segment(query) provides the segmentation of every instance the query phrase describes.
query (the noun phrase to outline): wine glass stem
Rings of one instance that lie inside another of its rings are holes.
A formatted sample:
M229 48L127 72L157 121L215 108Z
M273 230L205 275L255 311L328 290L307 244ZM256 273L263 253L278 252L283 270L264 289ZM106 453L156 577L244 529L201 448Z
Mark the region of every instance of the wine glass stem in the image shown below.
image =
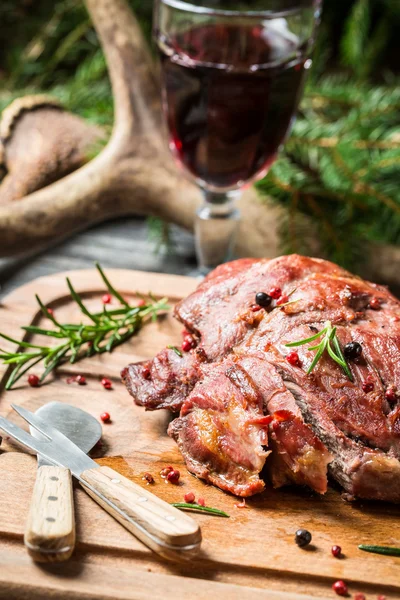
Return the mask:
M207 191L203 191L204 202L197 211L195 222L195 232L196 250L198 262L201 271L205 274L218 265L232 259L234 248L240 217L239 211L234 204L236 200L242 192L238 191L223 193L215 193Z

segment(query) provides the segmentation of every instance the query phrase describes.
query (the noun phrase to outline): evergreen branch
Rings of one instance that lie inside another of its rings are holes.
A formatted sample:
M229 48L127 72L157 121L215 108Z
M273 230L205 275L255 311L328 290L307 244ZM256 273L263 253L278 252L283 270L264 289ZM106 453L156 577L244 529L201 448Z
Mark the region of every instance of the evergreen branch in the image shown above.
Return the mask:
M358 76L362 73L364 54L369 32L370 24L370 0L356 0L345 25L345 30L340 45L343 63L351 67Z

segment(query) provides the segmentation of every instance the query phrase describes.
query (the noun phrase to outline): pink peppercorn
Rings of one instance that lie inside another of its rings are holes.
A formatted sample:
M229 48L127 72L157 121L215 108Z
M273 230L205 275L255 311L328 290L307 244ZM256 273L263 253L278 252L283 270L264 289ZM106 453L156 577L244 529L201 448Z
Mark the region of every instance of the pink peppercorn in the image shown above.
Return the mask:
M195 501L195 495L193 492L189 492L184 495L184 501L187 503L194 503Z
M290 352L286 357L287 362L293 366L301 366L301 364L299 356L297 352L293 351L294 352Z
M137 303L136 306L138 307L142 307L146 305L146 301L144 299L140 299Z
M368 393L374 390L374 383L370 381L366 381L362 383L362 390L365 392L363 393Z
M105 304L110 304L112 299L112 296L108 293L107 293L102 296L102 303Z
M182 343L182 350L185 352L189 352L192 348L192 342L188 339L184 339Z
M173 470L169 472L166 478L168 482L169 482L176 485L177 484L178 484L180 478L180 474L179 470L173 469Z
M100 415L100 419L105 423L109 423L111 419L110 414L107 412L105 412Z
M160 472L160 476L164 479L166 479L169 473L174 470L172 466L166 466L168 467L164 467Z
M285 295L282 295L279 300L276 302L276 306L279 306L287 303L288 301L289 303L289 296Z
M205 499L201 497L199 499L198 497L197 504L204 507L206 506Z
M382 595L379 595L377 598L377 600L386 600L386 596Z
M40 380L38 376L33 374L30 374L28 377L28 384L32 387L39 387L40 385Z
M268 294L274 299L276 299L276 300L280 298L282 294L282 292L281 288L277 287L272 287Z
M392 404L396 402L397 400L397 396L395 390L392 388L388 388L385 392L385 397L388 402Z
M381 306L381 301L377 298L375 297L371 299L369 303L369 307L374 310L379 310Z
M354 596L354 600L366 600L366 596L362 593L356 593Z
M341 547L337 545L333 545L331 549L332 555L336 558L340 558L341 554Z
M337 595L342 596L347 596L348 592L348 588L344 581L340 580L338 580L332 585L332 589Z
M251 306L251 311L253 312L257 312L261 310L263 308L259 305L255 304Z
M112 389L112 383L110 379L106 378L102 378L101 383L104 388L108 390Z
M80 385L86 385L86 379L85 377L81 375L77 375L75 381Z

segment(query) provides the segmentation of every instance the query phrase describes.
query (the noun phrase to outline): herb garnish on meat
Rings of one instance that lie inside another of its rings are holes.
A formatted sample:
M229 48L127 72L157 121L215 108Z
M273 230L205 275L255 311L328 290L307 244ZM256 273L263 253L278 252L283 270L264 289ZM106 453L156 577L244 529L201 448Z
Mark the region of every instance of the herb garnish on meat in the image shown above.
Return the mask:
M342 352L339 341L336 334L336 327L333 327L330 321L326 321L324 329L323 329L316 334L308 338L293 342L287 343L285 347L295 347L307 344L322 337L322 340L316 345L308 347L308 351L316 350L315 356L310 366L307 371L308 375L312 372L325 351L327 351L329 355L336 363L340 365L342 369L351 382L353 381L353 377L347 362Z

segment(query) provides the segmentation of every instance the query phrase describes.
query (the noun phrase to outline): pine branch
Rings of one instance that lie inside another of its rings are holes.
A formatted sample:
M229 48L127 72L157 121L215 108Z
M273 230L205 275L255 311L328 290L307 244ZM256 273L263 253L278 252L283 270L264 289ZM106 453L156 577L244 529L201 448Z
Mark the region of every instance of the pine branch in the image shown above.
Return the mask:
M341 51L343 64L351 67L357 76L361 76L365 57L365 49L368 37L370 26L370 0L357 0L353 7L345 25L345 30L341 42Z

